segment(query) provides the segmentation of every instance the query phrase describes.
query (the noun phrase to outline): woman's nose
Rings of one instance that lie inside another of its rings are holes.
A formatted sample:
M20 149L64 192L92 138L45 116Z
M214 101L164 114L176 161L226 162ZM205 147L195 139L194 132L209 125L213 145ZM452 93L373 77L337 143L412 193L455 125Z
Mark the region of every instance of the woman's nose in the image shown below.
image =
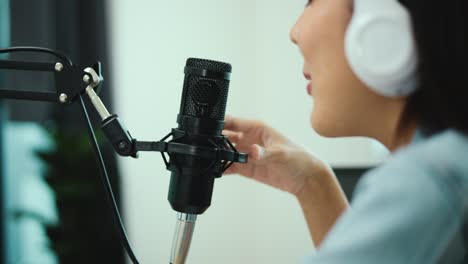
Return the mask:
M298 23L297 21L291 29L290 32L289 36L290 34L290 40L295 44L297 44L298 35L299 35Z

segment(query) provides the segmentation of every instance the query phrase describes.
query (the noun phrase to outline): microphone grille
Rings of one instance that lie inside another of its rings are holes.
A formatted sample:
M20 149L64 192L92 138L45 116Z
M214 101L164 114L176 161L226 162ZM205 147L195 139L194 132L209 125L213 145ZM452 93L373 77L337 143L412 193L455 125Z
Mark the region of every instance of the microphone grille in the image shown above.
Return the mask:
M229 86L229 80L222 77L210 76L212 77L204 77L194 74L187 73L185 81L180 113L183 115L199 118L211 119L220 121L224 120ZM189 58L186 63L186 67L209 71L215 73L231 73L232 67L230 64L211 60L194 58Z

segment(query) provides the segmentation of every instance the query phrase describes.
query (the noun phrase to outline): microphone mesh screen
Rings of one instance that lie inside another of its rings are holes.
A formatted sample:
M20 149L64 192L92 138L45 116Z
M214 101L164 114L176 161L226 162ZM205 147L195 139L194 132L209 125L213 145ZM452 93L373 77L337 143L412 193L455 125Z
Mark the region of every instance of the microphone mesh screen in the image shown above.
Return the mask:
M186 89L183 111L183 115L199 118L204 118L222 121L224 120L229 86L229 80L209 78L193 75L187 75L184 89ZM186 66L218 72L231 72L232 68L230 64L208 60L191 58L187 60Z

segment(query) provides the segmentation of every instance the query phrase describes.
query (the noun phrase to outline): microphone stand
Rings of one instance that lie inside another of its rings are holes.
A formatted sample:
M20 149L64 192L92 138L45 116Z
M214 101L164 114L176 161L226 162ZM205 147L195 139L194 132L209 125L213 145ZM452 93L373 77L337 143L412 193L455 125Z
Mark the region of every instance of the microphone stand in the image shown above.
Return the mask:
M207 170L212 169L218 161L221 174L235 162L246 163L248 158L247 154L238 152L228 139L224 136L219 144L211 148L172 142L176 139L187 136L185 132L174 129L159 141L139 141L133 138L129 132L122 124L116 114L111 114L98 96L100 83L104 80L101 74L101 65L98 61L92 66L79 66L73 65L70 59L65 55L57 51L36 47L14 47L5 49L0 49L0 53L19 52L40 52L52 54L67 62L45 62L10 60L0 60L0 69L50 72L54 74L56 87L56 92L43 92L0 89L0 99L58 102L63 105L68 105L80 100L86 118L88 118L86 109L82 100L82 95L86 94L101 118L101 128L105 136L114 148L115 152L121 156L137 158L140 151L161 152L163 160L168 170L180 170L171 164L165 154L178 154L189 155L214 160ZM197 215L182 212L178 212L170 259L170 264L184 264L188 253L196 221ZM122 242L133 263L138 263L129 244L118 209L115 203L110 184L104 184L117 226ZM98 147L95 142L95 153L101 159L100 168L104 179L108 182L107 173ZM88 119L90 134L94 136L91 125ZM171 137L172 141L165 141Z

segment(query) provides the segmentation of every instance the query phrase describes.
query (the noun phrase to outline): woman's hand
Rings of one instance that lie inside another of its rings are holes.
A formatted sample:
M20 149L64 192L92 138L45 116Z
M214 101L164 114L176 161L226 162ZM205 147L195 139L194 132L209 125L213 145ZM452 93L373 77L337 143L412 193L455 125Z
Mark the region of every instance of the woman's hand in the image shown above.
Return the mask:
M245 164L237 163L233 164L226 172L226 174L240 174L297 196L304 186L307 178L316 174L330 173L330 169L326 164L319 160L299 146L295 144L275 130L261 121L249 120L227 116L225 122L225 129L223 132L235 145L240 152L248 153L249 157L249 161Z

